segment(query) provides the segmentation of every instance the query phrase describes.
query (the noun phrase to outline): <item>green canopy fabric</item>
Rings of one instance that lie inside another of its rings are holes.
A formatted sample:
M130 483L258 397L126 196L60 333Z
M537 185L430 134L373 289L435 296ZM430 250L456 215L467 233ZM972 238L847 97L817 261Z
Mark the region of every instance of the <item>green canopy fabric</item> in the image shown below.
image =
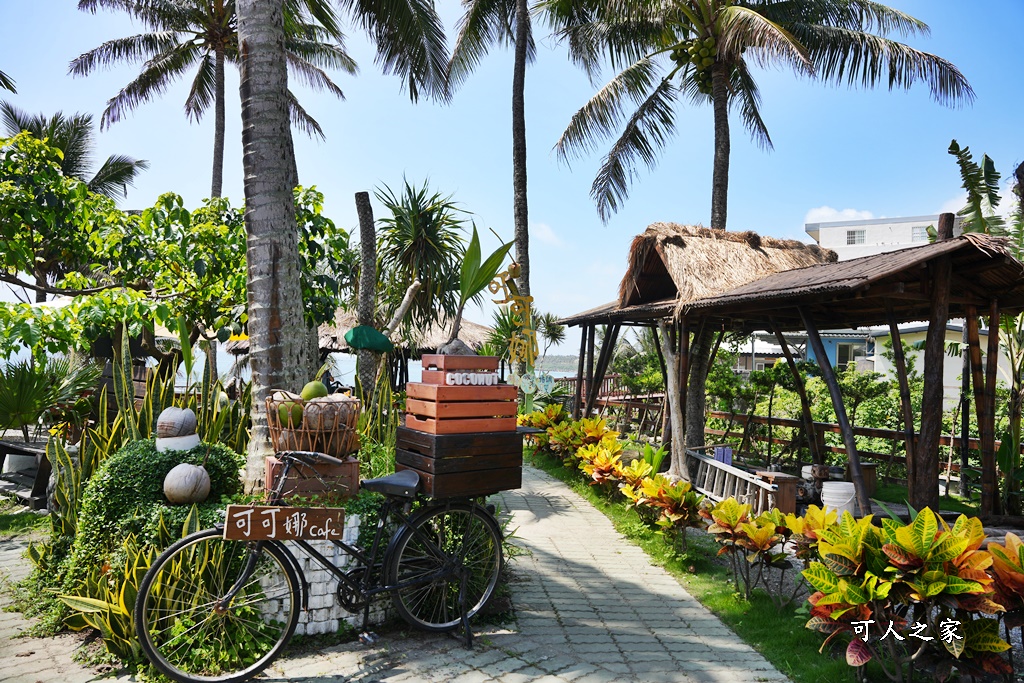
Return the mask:
M383 353L389 352L394 349L393 343L383 334L371 326L358 326L349 330L344 336L345 340L350 347L356 349L366 349Z

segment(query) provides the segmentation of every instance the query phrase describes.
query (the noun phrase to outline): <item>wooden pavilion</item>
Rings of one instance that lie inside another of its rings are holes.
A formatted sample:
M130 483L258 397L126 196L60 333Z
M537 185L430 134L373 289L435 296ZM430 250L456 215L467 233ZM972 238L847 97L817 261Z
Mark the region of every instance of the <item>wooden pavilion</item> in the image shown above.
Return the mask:
M713 329L723 333L773 330L794 372L796 367L781 332L805 329L817 358L825 358L819 329L888 324L893 336L907 438L908 485L912 505L938 507L938 441L941 425L943 334L949 316L966 318L970 343L970 360L981 443L982 479L982 514L993 514L997 501L994 419L999 314L1024 311L1024 264L1014 258L1005 239L975 234L952 238L953 214L942 214L939 225L939 242L838 263L819 250L817 263L754 272L757 255L739 262L724 258L708 265L710 270L742 270L746 281L717 292L711 286L669 287L664 276L657 285L643 277L659 273L648 249L630 249L630 268L623 281L619 301L563 320L565 324L585 327L579 374L583 376L586 355L587 386L596 386L607 367L618 328L622 325L655 325L659 319L672 321L680 362L680 399L685 401L690 330ZM914 436L908 384L897 323L928 320L924 370L925 382L921 432ZM869 509L854 438L832 368L825 362L821 371L833 399L861 509ZM988 316L990 333L984 366L978 331L978 312ZM609 325L609 332L594 367L593 328L600 323ZM708 238L693 229L683 229L678 239L684 249ZM750 237L747 247L780 267L787 262L770 258L764 238L759 245ZM669 249L655 252L673 283L678 277L668 259ZM813 430L806 396L801 396L805 428ZM705 246L694 250L698 264L706 260L702 252L714 250ZM703 276L696 266L689 271L694 279ZM651 228L636 240L650 241ZM588 395L586 407L591 408L594 400Z

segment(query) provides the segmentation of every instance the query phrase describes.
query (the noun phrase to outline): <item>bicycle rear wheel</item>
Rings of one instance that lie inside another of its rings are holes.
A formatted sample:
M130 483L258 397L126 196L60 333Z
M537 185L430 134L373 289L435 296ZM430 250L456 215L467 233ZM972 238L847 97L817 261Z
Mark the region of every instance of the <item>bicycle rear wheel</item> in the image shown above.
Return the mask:
M295 630L301 605L300 585L287 552L274 543L264 543L258 552L255 543L223 539L221 530L212 529L195 533L170 546L153 564L141 583L134 610L136 631L146 656L157 669L178 683L244 681L257 675L280 654ZM253 567L229 603L222 605L220 601L242 578L251 560Z
M396 610L411 625L427 631L450 631L461 624L460 592L466 608L467 616L471 617L484 608L494 594L502 568L501 532L493 516L475 503L455 503L425 509L415 516L399 532L392 544L387 570L387 585L408 583L407 587L394 590L392 596Z

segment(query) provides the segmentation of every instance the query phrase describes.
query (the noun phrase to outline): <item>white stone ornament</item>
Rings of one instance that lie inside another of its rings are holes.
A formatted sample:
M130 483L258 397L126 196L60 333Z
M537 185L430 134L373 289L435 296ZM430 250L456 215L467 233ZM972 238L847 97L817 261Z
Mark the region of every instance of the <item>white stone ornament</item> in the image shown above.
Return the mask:
M204 467L185 463L181 463L170 470L166 476L163 484L165 497L173 504L184 504L199 503L205 501L209 494L211 484L209 475Z

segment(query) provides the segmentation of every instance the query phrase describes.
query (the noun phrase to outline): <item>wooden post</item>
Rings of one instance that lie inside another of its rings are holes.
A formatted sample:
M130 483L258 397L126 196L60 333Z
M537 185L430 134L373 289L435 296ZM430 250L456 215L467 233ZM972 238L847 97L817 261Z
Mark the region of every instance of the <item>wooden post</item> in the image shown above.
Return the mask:
M602 345L592 383L588 388L587 402L584 413L588 418L593 409L611 359L614 354L614 349L621 325L617 324L609 324Z
M801 412L804 425L805 436L813 464L820 465L824 464L823 454L818 448L818 444L815 434L815 428L803 378L800 373L790 349L779 327L771 316L769 320L773 331L786 359L791 372L794 378L794 382L801 404Z
M590 333L587 345L586 394L588 397L593 382L594 362L594 357L596 330L596 325L589 325ZM580 417L589 417L589 414L584 409Z
M573 420L579 420L581 416L582 406L582 389L584 381L584 369L588 336L590 330L590 326L581 326L581 343L578 361L578 368L573 409Z
M980 342L980 335L977 311L974 306L968 306L966 312L970 361L976 408L979 435L982 471L981 490L981 515L994 515L997 508L996 502L998 494L994 447L994 401L990 400L990 394L994 396L994 374L990 376L983 376ZM995 318L996 328L989 328L988 350L989 356L987 360L986 375L992 364L993 355L998 361L998 318L996 314ZM992 309L998 310L997 305L993 302ZM995 350L993 351L993 338L995 338ZM961 471L961 479L967 473Z
M684 431L687 425L686 420L686 412L689 372L689 351L690 345L689 328L687 318L683 317L680 322L680 331L678 339L679 351L679 382L682 392L679 396L679 403L682 414L682 424Z
M914 442L915 436L914 421L906 363L901 336L891 302L886 300L886 309L895 362L900 395L902 418L904 426L908 489L908 499L914 499L914 487L916 483L914 478L915 446Z
M676 349L676 324L674 320L670 329L662 319L657 322L660 333L659 348L659 358L663 367L663 384L665 388L662 417L662 446L671 451L673 425L671 416L672 410L670 403L671 393L668 373L676 371L670 368L663 349Z
M986 421L983 432L979 420L979 429L981 441L982 477L982 491L989 489L991 493L992 507L991 514L1006 513L1002 508L998 494L995 451L995 410L997 370L999 354L999 308L997 300L990 300L988 344L986 363L986 383L985 388L986 410ZM984 514L984 505L981 512Z
M855 486L857 502L862 516L871 513L871 507L865 487L853 430L847 415L836 375L829 361L816 326L803 307L797 307L808 334L809 341L822 372L822 377L829 390L848 457L851 477Z
M915 457L913 466L914 482L909 503L919 510L927 507L938 511L939 500L938 487L938 441L942 430L943 382L945 351L945 335L948 319L950 288L952 269L950 257L946 255L936 259L929 267L931 304L925 347L924 364L924 385L921 410L922 414L920 436L915 449ZM950 222L952 214L943 214ZM940 234L944 223L940 216Z

